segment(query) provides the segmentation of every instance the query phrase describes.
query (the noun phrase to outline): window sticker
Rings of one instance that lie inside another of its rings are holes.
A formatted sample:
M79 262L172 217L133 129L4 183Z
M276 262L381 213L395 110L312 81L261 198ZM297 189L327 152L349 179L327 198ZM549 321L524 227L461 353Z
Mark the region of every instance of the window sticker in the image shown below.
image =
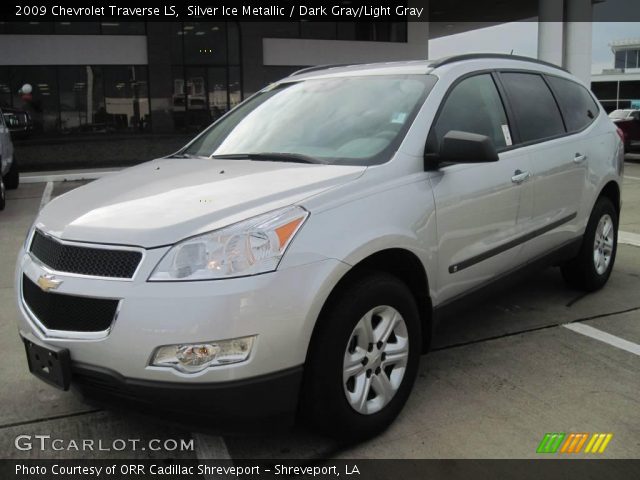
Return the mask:
M502 125L501 125L506 145L511 147L512 143L512 139L510 133L509 126L505 124L504 124Z
M392 115L391 119L391 123L396 124L404 124L405 121L407 117L407 113L405 112L394 112Z

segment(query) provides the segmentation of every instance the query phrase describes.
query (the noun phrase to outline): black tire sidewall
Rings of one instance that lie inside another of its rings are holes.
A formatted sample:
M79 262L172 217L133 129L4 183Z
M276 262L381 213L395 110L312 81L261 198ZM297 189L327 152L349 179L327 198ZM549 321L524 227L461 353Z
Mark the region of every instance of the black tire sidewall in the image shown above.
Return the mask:
M617 252L618 228L618 214L611 200L605 197L600 197L594 206L583 238L583 242L579 256L574 260L575 264L571 267L576 271L573 274L577 281L581 283L583 288L589 291L595 291L605 285L611 274L615 261ZM607 270L603 273L599 274L596 269L593 258L595 237L598 225L602 217L608 214L613 222L613 232L614 236L613 249Z
M421 328L418 310L414 298L409 290L401 281L390 275L382 274L373 274L345 289L337 300L321 315L319 327L314 335L307 364L305 379L305 391L303 398L307 413L311 413L311 419L315 426L326 433L345 439L360 439L370 437L387 427L396 417L404 405L411 391L417 372L421 351ZM344 392L343 381L343 358L351 333L362 316L373 308L382 305L388 305L398 310L405 320L409 336L409 357L402 383L392 400L380 411L371 415L364 415L355 411L348 402Z

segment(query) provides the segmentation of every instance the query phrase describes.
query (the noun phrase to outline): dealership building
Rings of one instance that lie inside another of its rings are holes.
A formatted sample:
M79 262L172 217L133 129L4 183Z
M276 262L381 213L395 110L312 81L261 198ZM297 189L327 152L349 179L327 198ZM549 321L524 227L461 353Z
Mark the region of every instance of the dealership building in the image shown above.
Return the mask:
M593 75L591 79L591 87L593 91L600 100L604 108L609 112L616 109L627 109L631 108L640 109L640 38L616 41L611 44L613 60L613 68L604 70L599 74Z
M537 18L539 22L538 57L565 67L588 82L591 62L591 28L592 0L524 0L516 2L497 0L462 0L455 2L440 0L420 0L420 5L428 5L427 22L399 22L138 22L0 22L0 105L28 111L33 121L33 131L29 140L21 140L23 164L51 156L52 149L43 152L31 146L48 142L69 143L76 139L95 142L95 158L125 157L130 154L138 158L160 154L151 147L163 144L158 139L142 153L132 146L114 154L115 143L104 142L106 151L101 154L100 139L123 137L125 142L137 137L177 138L163 149L170 151L263 86L306 66L328 64L362 63L427 58L430 39L505 22ZM458 11L464 11L468 18L488 20L451 22ZM59 153L73 160L75 153Z

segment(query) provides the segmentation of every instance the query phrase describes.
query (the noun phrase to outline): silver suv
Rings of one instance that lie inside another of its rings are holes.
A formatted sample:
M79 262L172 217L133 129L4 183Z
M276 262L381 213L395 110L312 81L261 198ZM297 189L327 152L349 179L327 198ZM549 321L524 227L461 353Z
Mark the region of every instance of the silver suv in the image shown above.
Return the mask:
M307 69L266 87L212 125L178 153L122 171L54 199L40 212L19 256L15 282L21 314L19 326L32 373L64 390L74 384L86 397L196 418L211 417L217 426L237 429L240 419L255 427L266 420L289 421L295 412L325 432L344 437L369 437L389 425L404 406L436 322L453 306L524 267L557 264L569 284L591 292L605 285L615 261L623 155L622 142L613 124L587 88L563 69L530 59L495 55L474 55L438 60Z

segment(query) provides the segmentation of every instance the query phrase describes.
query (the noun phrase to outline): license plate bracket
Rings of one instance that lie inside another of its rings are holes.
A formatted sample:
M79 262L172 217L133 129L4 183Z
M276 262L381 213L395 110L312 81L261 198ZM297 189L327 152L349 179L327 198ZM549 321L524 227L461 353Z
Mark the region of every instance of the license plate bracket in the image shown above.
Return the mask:
M30 372L37 377L47 383L63 390L68 390L70 385L71 375L70 357L68 349L51 346L45 346L37 343L23 337Z

